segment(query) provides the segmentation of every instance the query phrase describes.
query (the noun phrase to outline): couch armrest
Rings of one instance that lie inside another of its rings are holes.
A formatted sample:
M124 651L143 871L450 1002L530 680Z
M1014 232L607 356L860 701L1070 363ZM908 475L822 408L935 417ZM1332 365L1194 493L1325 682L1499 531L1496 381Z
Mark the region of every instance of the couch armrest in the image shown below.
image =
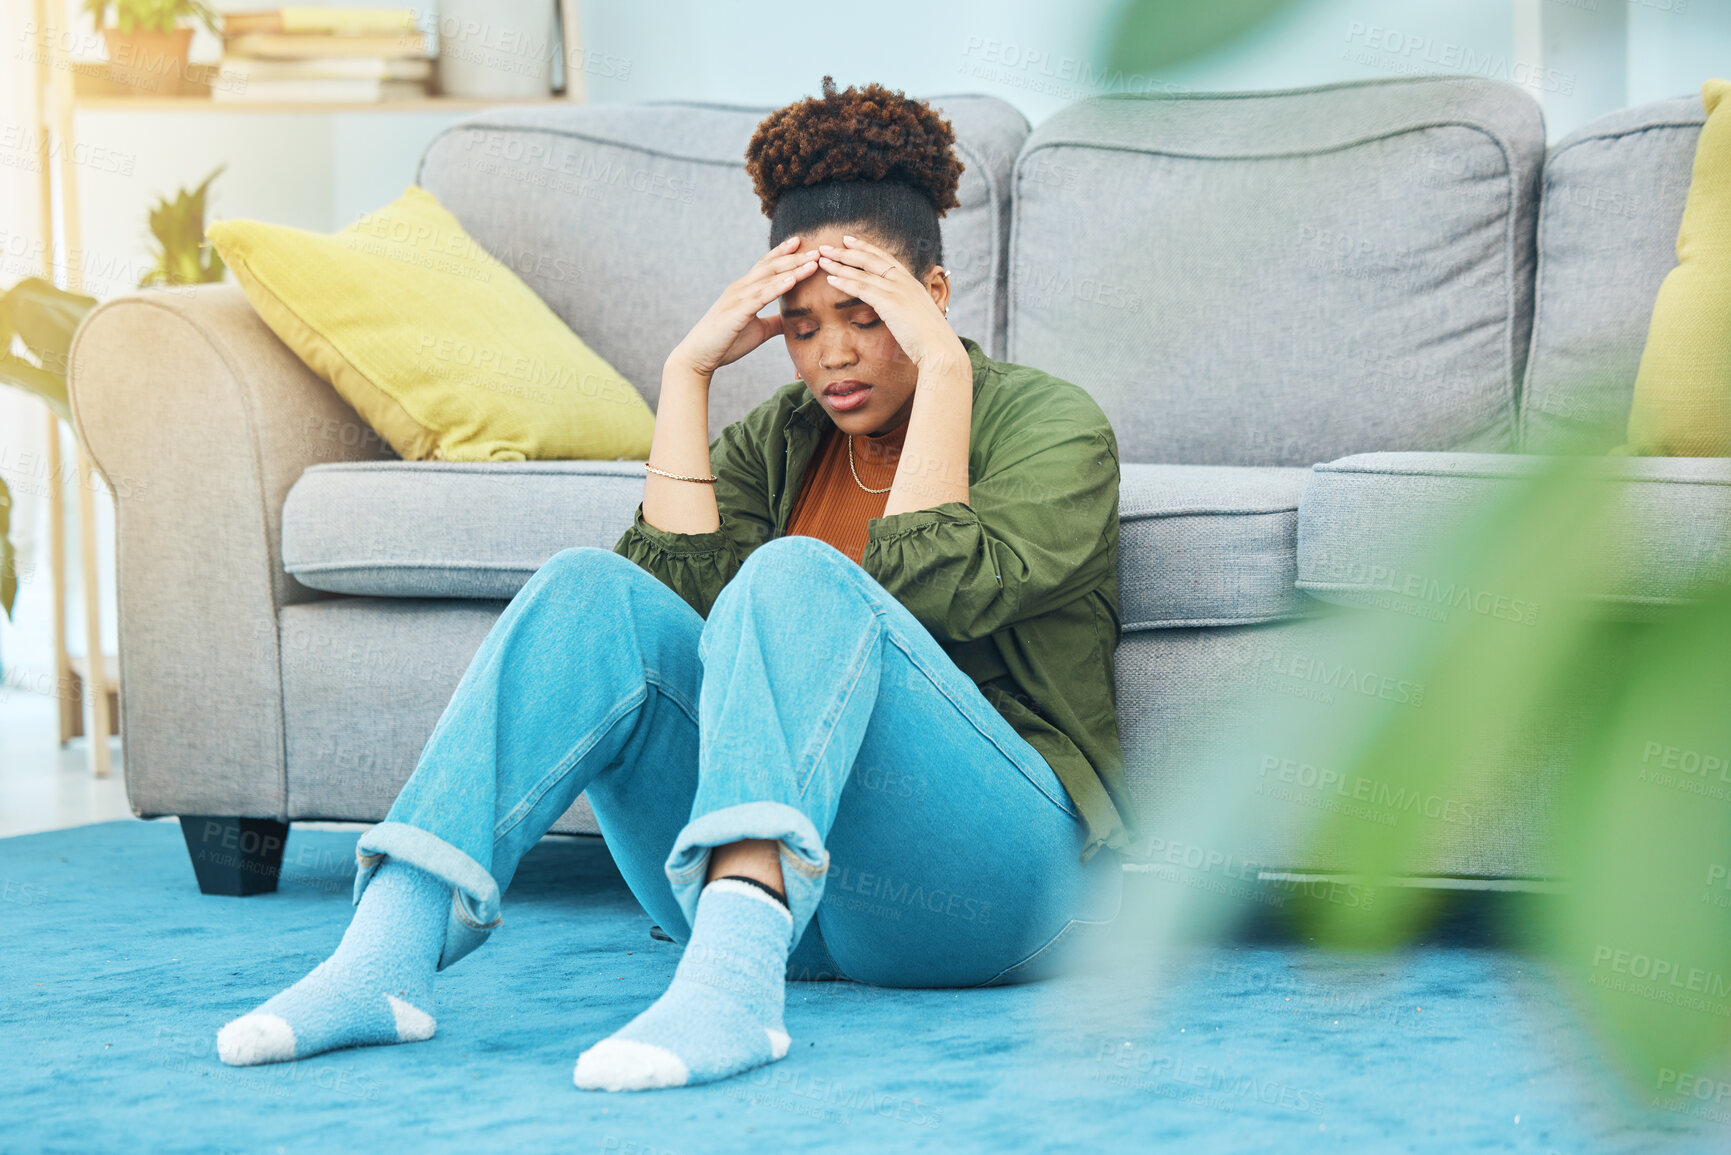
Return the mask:
M394 456L373 430L267 328L235 285L143 292L106 302L84 319L71 348L69 380L76 429L115 496L123 727L127 789L133 810L143 816L186 813L285 818L284 739L277 617L281 606L322 598L283 573L280 554L281 511L286 493L307 466L318 462L378 459Z

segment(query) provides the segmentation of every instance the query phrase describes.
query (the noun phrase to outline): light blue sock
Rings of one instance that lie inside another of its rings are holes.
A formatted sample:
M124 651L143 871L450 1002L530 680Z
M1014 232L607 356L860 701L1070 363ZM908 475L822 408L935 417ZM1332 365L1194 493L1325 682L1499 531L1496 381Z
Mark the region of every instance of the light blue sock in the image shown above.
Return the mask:
M667 993L613 1036L582 1053L573 1072L576 1086L586 1090L640 1090L704 1083L725 1078L785 1057L790 1041L783 1027L784 983L792 929L792 915L772 896L749 884L720 878L704 886L699 899L692 934Z
M426 1040L434 1035L432 981L444 940L452 889L436 876L401 862L387 860L369 881L351 923L334 954L297 983L221 1029L217 1037L219 1057L230 1066L244 1066L300 1059L338 1048Z

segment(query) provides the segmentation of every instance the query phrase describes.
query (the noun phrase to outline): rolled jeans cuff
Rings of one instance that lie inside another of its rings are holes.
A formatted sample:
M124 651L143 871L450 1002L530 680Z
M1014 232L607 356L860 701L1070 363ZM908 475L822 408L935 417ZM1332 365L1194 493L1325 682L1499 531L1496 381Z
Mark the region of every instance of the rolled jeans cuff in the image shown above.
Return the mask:
M500 889L491 874L468 854L426 830L402 822L384 821L364 831L356 845L357 871L352 899L357 905L368 882L388 856L427 872L447 883L452 889L445 939L436 970L442 971L484 943L494 929L502 923Z
M793 920L791 942L797 943L822 897L830 858L815 827L804 813L784 803L757 801L729 806L693 819L680 833L664 868L674 894L686 916L687 925L695 925L697 903L708 874L710 855L713 848L748 839L763 839L779 841L783 888Z

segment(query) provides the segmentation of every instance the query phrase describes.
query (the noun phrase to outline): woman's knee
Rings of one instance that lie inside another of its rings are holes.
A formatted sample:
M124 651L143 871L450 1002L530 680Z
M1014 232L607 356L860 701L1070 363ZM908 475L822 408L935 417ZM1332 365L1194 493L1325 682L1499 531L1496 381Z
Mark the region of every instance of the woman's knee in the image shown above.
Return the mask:
M643 572L634 562L612 551L593 547L572 547L560 551L545 562L531 578L531 583L543 590L549 589L560 592L576 590L591 591L602 589L632 580L632 571Z
M752 551L729 586L784 592L798 591L814 581L833 586L839 576L845 580L846 571L854 563L832 546L816 538L802 535L789 535L773 539Z

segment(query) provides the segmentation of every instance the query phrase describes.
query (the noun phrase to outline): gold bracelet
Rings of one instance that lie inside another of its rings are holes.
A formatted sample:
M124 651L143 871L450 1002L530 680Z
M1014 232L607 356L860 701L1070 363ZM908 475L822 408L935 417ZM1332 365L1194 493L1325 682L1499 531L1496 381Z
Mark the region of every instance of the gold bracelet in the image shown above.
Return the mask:
M714 476L701 477L680 475L664 471L654 467L645 461L642 466L649 472L672 480L710 484L717 482L718 478Z

